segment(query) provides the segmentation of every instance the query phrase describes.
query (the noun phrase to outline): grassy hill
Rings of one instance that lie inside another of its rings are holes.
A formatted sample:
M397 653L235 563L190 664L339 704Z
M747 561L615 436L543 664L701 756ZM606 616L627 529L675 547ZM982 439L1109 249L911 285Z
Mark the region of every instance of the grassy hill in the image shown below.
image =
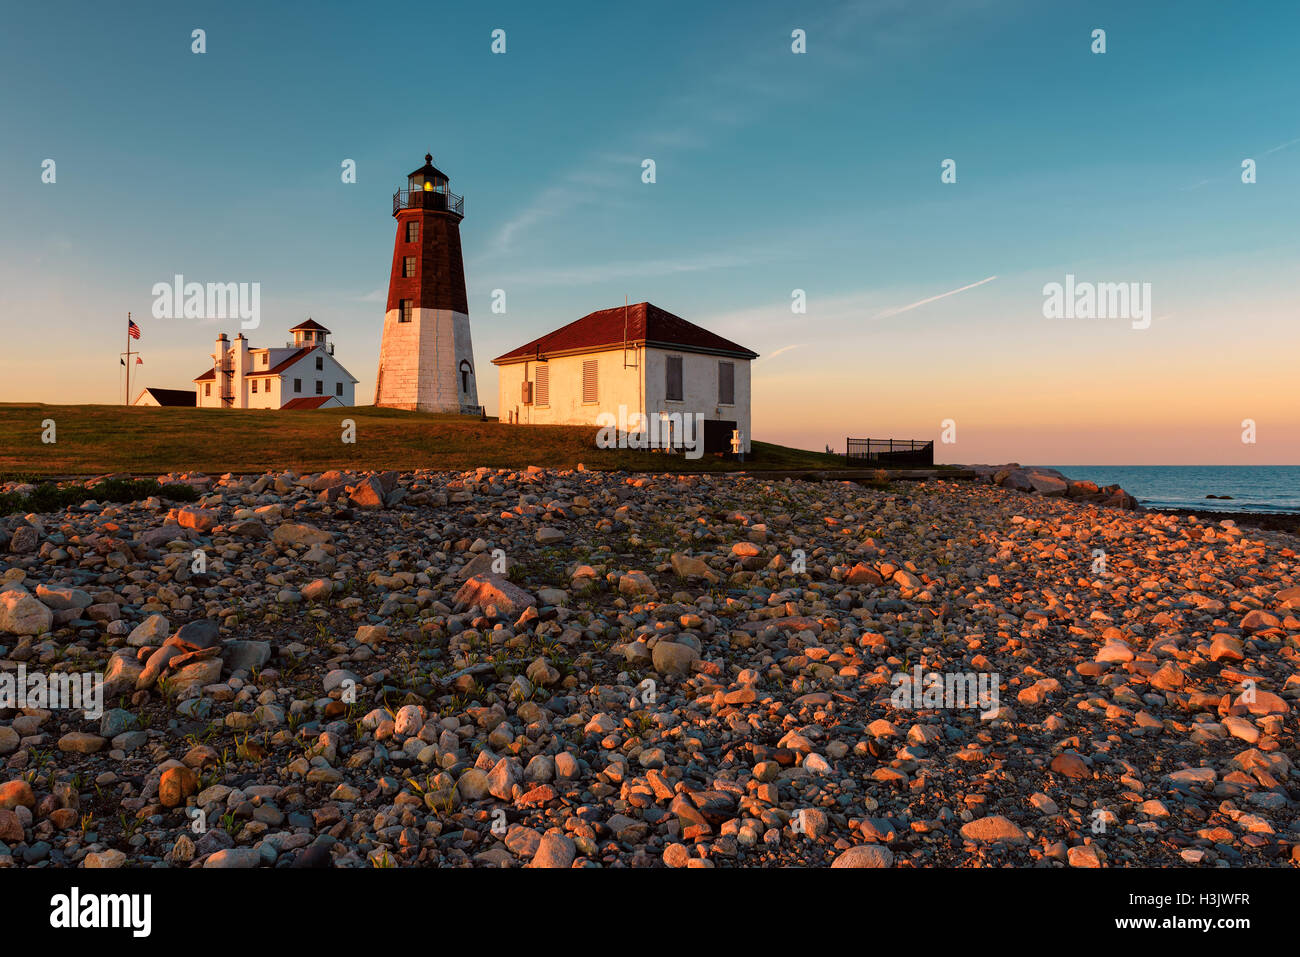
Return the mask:
M451 415L418 413L367 406L306 411L230 410L23 403L0 403L0 476L13 477L69 475L86 476L117 472L152 476L172 471L249 472L289 468L301 471L336 469L470 469L482 466L508 468L535 466L563 468L583 463L589 469L696 471L827 468L844 467L842 457L754 442L754 454L743 464L708 456L696 459L640 451L596 449L594 427L517 426ZM356 443L347 445L341 440L344 418L355 421ZM42 443L43 420L54 419L57 442Z

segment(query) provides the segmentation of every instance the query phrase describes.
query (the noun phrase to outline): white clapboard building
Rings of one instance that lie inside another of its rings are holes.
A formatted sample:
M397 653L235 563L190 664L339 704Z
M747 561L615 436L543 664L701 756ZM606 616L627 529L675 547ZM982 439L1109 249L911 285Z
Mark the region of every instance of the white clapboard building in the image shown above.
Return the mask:
M729 452L733 432L739 429L744 452L751 451L751 362L759 354L647 302L597 311L491 360L499 369L499 415L502 422L525 424L605 425L613 417L621 430L641 416L647 422L662 416L701 417L705 452Z
M209 369L194 379L198 407L254 409L305 409L355 405L355 379L335 358L333 343L328 342L329 330L310 318L290 330L294 339L283 347L252 348L242 333L230 341L224 332L217 338Z

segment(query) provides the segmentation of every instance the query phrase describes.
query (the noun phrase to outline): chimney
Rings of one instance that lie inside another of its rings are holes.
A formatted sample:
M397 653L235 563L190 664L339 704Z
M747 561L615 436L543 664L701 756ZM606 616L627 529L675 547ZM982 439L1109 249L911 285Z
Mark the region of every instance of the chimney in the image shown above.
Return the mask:
M250 358L247 338L241 333L236 336L233 345L234 350L233 361L233 389L235 396L235 408L246 408L248 404L246 392L245 374L250 368Z

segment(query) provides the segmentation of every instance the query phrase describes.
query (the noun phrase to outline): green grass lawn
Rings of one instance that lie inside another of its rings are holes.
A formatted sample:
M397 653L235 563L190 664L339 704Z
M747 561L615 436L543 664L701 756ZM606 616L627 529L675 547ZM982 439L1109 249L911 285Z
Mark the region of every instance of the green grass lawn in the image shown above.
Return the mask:
M531 465L562 469L582 463L589 469L689 472L735 470L844 468L843 457L758 442L744 464L708 455L698 459L641 451L596 449L594 427L507 425L497 421L378 408L370 406L303 411L240 410L0 403L0 475L10 478L62 475L90 476L118 472L151 477L171 471L254 472L289 468L307 473L327 470L521 468ZM355 421L356 444L342 442L344 419ZM43 421L55 420L56 442L42 443Z

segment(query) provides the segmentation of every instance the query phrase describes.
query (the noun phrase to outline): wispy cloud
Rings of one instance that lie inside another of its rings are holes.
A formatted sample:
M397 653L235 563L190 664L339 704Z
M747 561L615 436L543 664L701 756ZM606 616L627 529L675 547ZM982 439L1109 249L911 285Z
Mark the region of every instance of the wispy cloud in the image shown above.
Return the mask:
M803 344L793 344L781 347L763 357L768 360L773 359L785 353L803 346Z
M966 291L996 280L998 276L994 275L973 283L896 308L887 309L877 314L876 318L884 318L900 314L931 303Z
M634 129L623 132L617 149L605 148L574 165L557 185L548 186L497 228L484 258L509 254L530 229L591 204L608 205L616 189L640 173L639 164L648 155L662 163L668 153L707 149L723 138L790 104L804 101L815 87L841 82L846 74L860 71L873 53L901 53L921 48L935 29L955 29L963 14L978 13L986 0L942 0L919 15L911 0L847 0L799 20L816 42L817 61L828 69L799 83L772 78L769 52L773 42L790 43L784 34L775 42L765 26L754 28L760 35L755 43L735 44L756 51L750 59L739 62L724 60L724 67L699 78L675 95L669 94L651 114L639 120ZM693 64L681 62L674 71L690 78Z
M632 260L569 268L543 268L520 271L504 275L492 275L492 282L502 285L525 284L533 286L586 285L631 278L655 277L754 265L760 258L748 255L706 255L680 259Z

